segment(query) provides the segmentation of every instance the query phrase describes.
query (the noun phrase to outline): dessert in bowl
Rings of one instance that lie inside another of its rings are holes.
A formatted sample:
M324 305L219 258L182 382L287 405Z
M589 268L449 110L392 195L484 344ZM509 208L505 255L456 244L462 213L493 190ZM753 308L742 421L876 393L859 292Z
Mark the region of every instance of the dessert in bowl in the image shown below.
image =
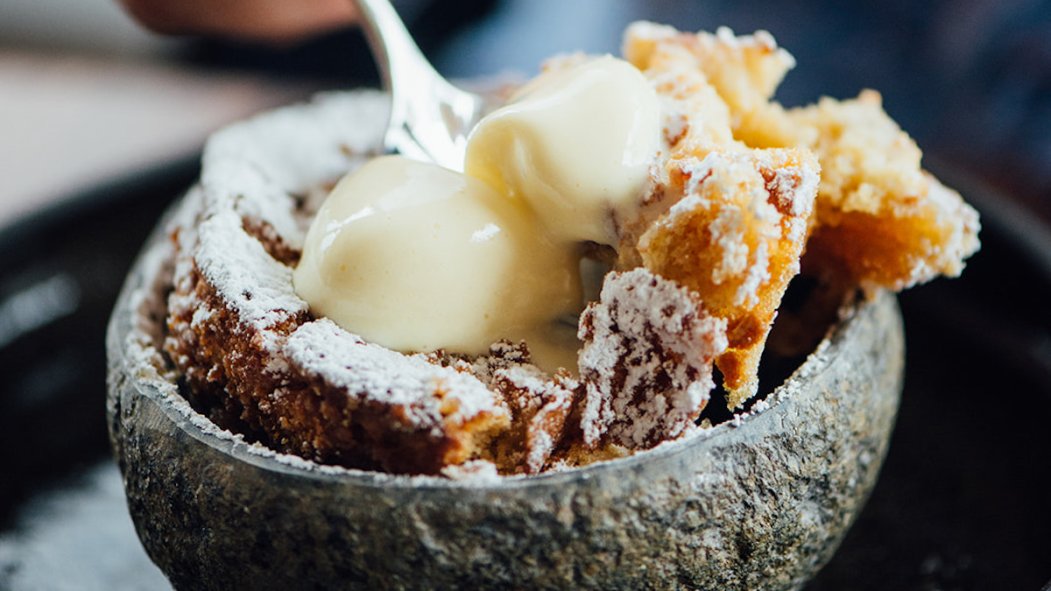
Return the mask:
M177 586L509 586L790 588L799 585L830 556L876 478L900 393L902 336L891 290L959 271L976 244L977 218L956 194L919 169L919 150L882 111L875 95L788 111L769 99L792 59L767 36L687 35L648 23L629 28L624 60L562 57L479 126L468 150L466 175L388 157L375 159L386 102L377 92L336 94L255 118L218 133L205 150L201 182L177 207L130 276L109 332L111 432L136 525L147 550ZM783 295L802 265L832 293L851 293L841 318L785 384L720 425L703 419L718 377L730 409L739 409L757 394L759 360ZM597 146L567 142L588 121L598 96L617 96ZM590 298L580 261L611 268Z

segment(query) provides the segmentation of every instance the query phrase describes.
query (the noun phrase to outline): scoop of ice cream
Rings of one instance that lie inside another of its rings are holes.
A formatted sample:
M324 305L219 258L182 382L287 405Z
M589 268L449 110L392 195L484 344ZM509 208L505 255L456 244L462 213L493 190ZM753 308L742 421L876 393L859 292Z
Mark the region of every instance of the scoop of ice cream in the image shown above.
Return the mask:
M638 69L622 60L606 56L545 73L521 88L510 103L488 115L474 129L468 143L464 172L485 182L501 193L527 204L556 238L568 241L589 241L616 246L614 212L636 205L644 189L650 165L659 149L660 113L656 92Z
M573 249L550 239L534 220L531 211L522 202L508 199L478 180L429 164L391 156L375 159L340 181L321 207L307 235L302 258L294 274L295 287L314 312L375 343L401 351L427 351L443 348L462 354L485 354L491 343L501 339L559 340L554 329L560 316L580 310L579 258ZM567 344L575 352L575 341Z

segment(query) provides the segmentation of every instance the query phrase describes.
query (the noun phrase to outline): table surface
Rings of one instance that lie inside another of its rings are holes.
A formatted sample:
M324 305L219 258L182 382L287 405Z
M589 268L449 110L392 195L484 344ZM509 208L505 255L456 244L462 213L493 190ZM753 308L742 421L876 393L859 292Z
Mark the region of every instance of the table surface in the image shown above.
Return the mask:
M0 47L0 163L4 178L4 194L0 201L0 226L60 199L110 180L197 152L208 135L220 126L261 110L308 96L313 87L301 81L283 83L259 74L206 72L176 64L120 56L5 48Z

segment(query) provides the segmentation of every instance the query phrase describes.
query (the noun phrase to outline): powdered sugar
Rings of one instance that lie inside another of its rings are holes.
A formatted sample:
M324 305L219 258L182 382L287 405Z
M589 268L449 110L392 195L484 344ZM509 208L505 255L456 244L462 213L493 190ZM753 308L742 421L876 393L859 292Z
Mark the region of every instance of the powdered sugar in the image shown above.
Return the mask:
M770 278L770 241L781 239L783 216L770 200L774 194L763 188L757 167L762 165L753 151L711 151L702 158L687 156L671 162L685 180L683 186L684 197L674 204L657 225L670 229L680 223L682 218L702 212L707 219L710 252L719 254L710 271L712 284L734 283L736 287L733 302L735 306L756 306L760 289ZM805 216L813 199L796 198L798 181L793 179L791 190L776 194L784 203L786 212L798 210L802 227L789 225L798 232L805 232ZM644 235L641 247L646 249L650 235ZM789 182L779 179L783 186Z
M631 449L645 448L665 439L678 437L694 421L707 402L709 393L714 386L711 366L713 359L727 348L726 321L709 316L687 290L642 268L607 277L600 302L589 306L581 321L580 337L585 343L580 356L580 373L586 389L582 423L585 443L592 445L605 438Z
M474 460L458 465L446 466L441 472L442 475L454 481L470 483L478 485L499 483L501 479L496 467L492 462L481 460Z
M723 26L718 27L714 36L708 33L698 33L697 37L703 43L711 44L718 43L733 49L748 48L754 48L769 52L776 52L779 60L783 62L786 69L794 68L796 64L794 57L787 51L779 47L772 35L767 30L758 30L754 34L737 36L730 27Z
M767 241L760 241L756 247L753 261L745 270L742 281L735 294L734 305L754 306L759 302L758 294L761 287L771 279L769 255L769 247Z
M362 155L377 151L382 124L386 119L387 101L378 93L319 94L310 104L279 109L228 127L212 136L205 148L201 184L211 204L219 209L232 207L241 218L267 223L292 248L300 249L306 233L293 214L296 208L296 196L305 194L322 183L335 181L360 161Z
M791 166L775 167L771 163L760 160L761 164L765 166L765 171L769 171L769 176L766 177L767 189L773 199L777 201L776 206L782 213L796 217L805 217L809 211L808 201L812 201L813 197L817 192L817 188L820 180L819 167L815 166Z
M229 127L214 135L207 144L204 156L205 167L202 171L202 184L206 187L228 187L235 193L248 193L241 183L254 174L271 190L288 194L304 192L314 187L321 181L339 179L350 167L353 153L359 157L378 151L389 104L383 95L373 92L320 94L309 104L276 110Z
M628 26L625 32L625 38L634 38L648 40L660 40L670 38L681 34L678 30L671 26L657 23L650 21L635 21ZM629 53L625 49L624 54Z

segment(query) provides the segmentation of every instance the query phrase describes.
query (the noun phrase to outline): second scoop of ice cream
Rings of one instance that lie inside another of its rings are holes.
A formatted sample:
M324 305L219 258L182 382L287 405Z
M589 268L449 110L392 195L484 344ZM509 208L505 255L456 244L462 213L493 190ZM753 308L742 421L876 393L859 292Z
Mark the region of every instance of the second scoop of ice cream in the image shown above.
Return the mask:
M540 367L575 369L577 345L574 327L564 322L583 307L580 283L581 242L617 245L614 216L638 204L660 144L659 107L655 92L638 69L624 61L606 56L543 74L522 88L509 103L480 121L467 144L465 174L395 156L376 159L344 178L331 193L312 224L294 280L297 292L309 303L312 311L373 342L405 352L441 349L464 354L483 354L495 340L527 340Z

